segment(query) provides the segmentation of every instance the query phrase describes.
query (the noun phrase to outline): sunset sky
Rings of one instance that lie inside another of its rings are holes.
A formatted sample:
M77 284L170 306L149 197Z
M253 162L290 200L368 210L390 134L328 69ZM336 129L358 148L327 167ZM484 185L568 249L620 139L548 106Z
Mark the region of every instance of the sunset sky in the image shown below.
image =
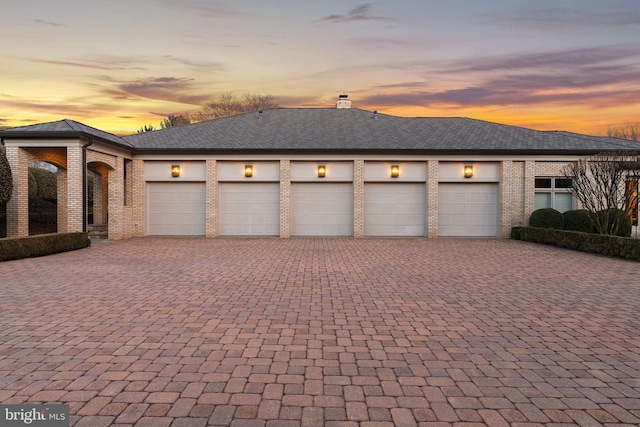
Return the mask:
M270 94L281 107L334 107L338 94L347 93L354 107L400 116L463 116L544 130L557 129L597 134L613 126L640 121L640 0L380 0L376 1L236 0L18 0L2 4L0 87L0 117L5 125L18 126L68 118L117 134L132 134L144 124L156 125L169 114L194 112L224 92Z

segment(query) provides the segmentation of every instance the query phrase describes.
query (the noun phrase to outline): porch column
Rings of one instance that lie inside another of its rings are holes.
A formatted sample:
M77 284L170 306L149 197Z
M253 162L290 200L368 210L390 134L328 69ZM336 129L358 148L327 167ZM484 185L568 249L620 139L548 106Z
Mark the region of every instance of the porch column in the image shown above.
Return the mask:
M66 203L67 215L67 232L82 232L84 220L84 196L83 173L85 165L83 162L83 150L81 146L75 146L71 147L67 147L67 199Z
M67 206L68 195L67 186L68 182L67 177L67 169L60 169L57 173L56 177L57 185L57 233L64 233L68 231L67 228L68 227L67 220L68 215Z
M353 238L362 238L364 234L364 160L355 160L354 163L353 191L354 191L353 222Z
M23 148L18 147L6 146L6 156L12 172L13 187L12 196L6 205L7 225L7 237L21 237L29 235L29 220L28 213L29 209L28 202L28 155Z
M280 238L287 238L291 237L291 175L290 160L281 160L280 163Z

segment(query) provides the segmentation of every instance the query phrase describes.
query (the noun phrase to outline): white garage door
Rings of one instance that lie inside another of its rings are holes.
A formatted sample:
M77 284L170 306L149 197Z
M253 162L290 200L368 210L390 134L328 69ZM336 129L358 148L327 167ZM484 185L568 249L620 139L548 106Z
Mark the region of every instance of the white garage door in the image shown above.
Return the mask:
M149 182L147 186L148 213L147 230L147 235L197 235L201 236L206 234L205 218L206 206L205 200L206 196L204 183L185 182L173 183Z
M351 183L293 183L292 188L292 235L297 236L353 236L353 188Z
M266 236L278 236L280 231L279 218L279 183L219 183L219 235Z
M439 204L438 221L438 236L447 236L493 237L498 235L498 184L492 183L441 183L439 187L438 200Z
M364 215L364 233L368 236L424 236L426 219L426 188L424 183L365 183Z

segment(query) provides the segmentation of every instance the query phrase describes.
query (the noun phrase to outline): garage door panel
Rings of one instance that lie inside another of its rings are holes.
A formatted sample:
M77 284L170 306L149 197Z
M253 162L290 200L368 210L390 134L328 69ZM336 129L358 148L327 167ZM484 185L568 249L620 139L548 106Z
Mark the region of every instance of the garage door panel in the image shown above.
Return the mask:
M205 183L193 182L164 183L160 182L149 182L147 186L148 203L147 230L147 235L206 235L206 201Z
M353 236L353 187L351 183L292 183L292 222L291 227L292 235L303 236Z
M279 183L219 183L219 235L265 236L279 236Z
M426 189L425 184L419 183L365 183L364 228L365 235L372 236L424 236L426 219Z
M498 233L498 185L494 183L443 183L439 185L438 230L439 236L495 237Z

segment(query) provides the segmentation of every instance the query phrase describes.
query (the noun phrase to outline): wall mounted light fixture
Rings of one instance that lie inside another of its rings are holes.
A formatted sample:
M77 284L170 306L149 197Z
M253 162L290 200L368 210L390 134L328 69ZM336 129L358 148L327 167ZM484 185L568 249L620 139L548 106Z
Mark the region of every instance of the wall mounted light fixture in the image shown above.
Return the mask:
M391 167L390 174L392 178L396 178L399 177L399 165L392 165Z
M323 178L326 176L326 166L324 165L319 165L317 169L317 173L318 177Z
M181 170L180 169L180 165L172 165L171 168L171 176L174 177L179 177L180 175Z
M470 178L473 176L474 170L473 165L469 164L465 164L464 167L464 177L466 178Z
M244 171L245 177L252 177L253 175L253 166L251 165L245 165Z

